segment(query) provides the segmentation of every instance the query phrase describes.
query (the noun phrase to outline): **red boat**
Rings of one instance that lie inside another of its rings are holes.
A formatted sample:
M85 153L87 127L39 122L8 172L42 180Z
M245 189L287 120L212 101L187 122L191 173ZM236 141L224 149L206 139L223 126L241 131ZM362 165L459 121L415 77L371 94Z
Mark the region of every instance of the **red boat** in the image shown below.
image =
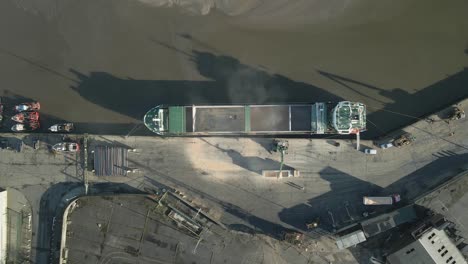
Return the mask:
M33 131L39 128L40 126L39 122L35 121L37 122L32 122L24 124L16 124L13 126L12 126L11 130L15 132L28 132Z
M39 119L39 113L35 111L31 112L22 112L17 114L11 118L14 121L20 123L37 122Z
M31 111L36 111L40 110L40 103L38 102L29 102L27 103L23 103L15 106L14 109L14 110L18 112Z

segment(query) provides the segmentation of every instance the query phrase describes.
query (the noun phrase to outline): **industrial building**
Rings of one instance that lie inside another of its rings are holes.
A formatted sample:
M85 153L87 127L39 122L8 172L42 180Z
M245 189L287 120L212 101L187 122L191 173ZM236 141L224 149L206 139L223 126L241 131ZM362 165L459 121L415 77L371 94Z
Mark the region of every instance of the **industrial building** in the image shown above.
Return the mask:
M432 228L428 230L415 241L411 243L399 250L388 256L387 260L389 264L403 264L407 263L416 264L466 264L467 262L454 243L449 237L444 230L440 230L436 228Z
M7 223L7 191L5 190L0 190L0 264L2 264L6 263L7 257L7 238L8 234Z
M0 189L0 264L11 263L27 263L30 256L31 250L31 208L29 204L21 193L14 189Z

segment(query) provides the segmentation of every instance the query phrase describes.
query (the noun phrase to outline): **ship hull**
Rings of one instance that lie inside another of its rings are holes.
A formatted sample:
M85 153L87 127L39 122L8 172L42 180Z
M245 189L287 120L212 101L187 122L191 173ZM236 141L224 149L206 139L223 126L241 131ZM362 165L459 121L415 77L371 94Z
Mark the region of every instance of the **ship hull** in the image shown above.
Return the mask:
M299 135L332 134L345 134L333 128L330 115L333 111L331 110L338 104L330 103L312 103L310 104L268 105L252 105L190 106L168 106L160 105L148 111L144 118L144 122L148 129L159 135L166 136L179 136L244 135ZM366 129L361 127L354 130L356 132L364 131Z

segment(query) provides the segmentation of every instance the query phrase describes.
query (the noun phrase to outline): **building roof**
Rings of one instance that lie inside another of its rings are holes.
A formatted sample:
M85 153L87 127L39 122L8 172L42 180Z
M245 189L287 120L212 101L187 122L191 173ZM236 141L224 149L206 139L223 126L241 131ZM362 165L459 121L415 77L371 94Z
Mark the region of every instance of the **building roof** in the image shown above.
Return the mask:
M403 264L407 263L416 264L467 264L466 260L454 244L447 235L444 230L439 230L435 228L432 228L417 240L396 252L390 255L387 259L390 264Z
M7 217L7 191L0 188L0 263L3 263L2 264L6 262L7 252L7 243L8 239L7 238L8 234Z
M401 208L386 214L383 214L378 216L361 222L363 230L367 237L370 237L386 231L392 228L407 222L411 222L417 218L416 213L413 206L408 206Z
M341 250L349 247L354 246L362 242L366 241L366 238L362 230L359 230L340 237L336 240L337 247Z
M468 170L465 170L446 183L420 198L416 203L432 210L437 213L444 215L445 218L456 224L461 236L468 239L468 215L466 212L466 208L468 208Z

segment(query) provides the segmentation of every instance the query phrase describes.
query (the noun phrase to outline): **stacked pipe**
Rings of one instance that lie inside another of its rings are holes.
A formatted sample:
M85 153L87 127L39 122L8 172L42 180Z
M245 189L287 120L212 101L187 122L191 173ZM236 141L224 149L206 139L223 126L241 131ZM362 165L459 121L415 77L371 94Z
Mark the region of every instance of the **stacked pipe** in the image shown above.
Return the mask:
M128 151L124 148L116 147L100 146L96 146L94 153L94 162L95 174L98 176L127 176L128 162L127 158L128 156Z

